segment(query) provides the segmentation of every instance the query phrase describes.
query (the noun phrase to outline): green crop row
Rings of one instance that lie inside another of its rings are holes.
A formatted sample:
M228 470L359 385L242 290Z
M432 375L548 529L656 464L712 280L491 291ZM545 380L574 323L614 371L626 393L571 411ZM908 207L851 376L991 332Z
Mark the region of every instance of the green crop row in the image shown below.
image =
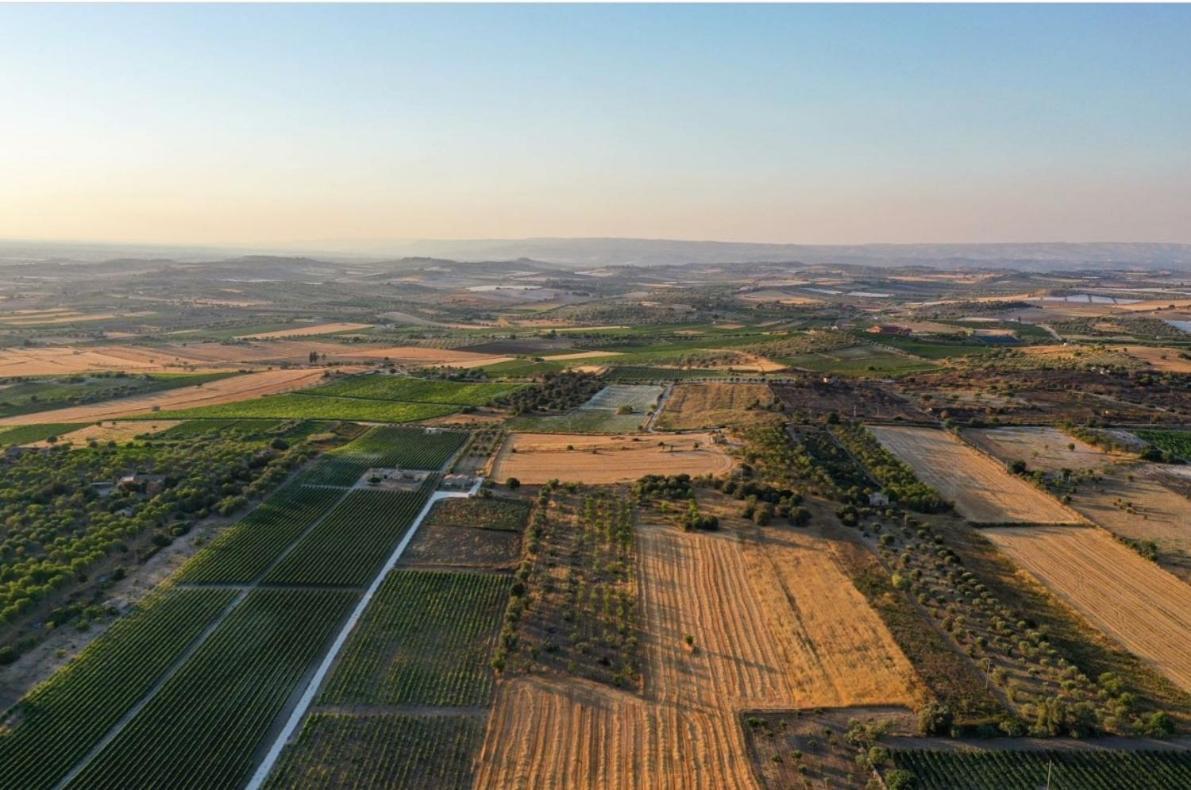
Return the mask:
M226 418L267 418L341 420L400 423L448 415L457 411L459 407L446 404L400 402L396 401L307 395L302 393L288 393L257 399L177 411L163 411L152 415L153 419Z
M301 393L310 396L330 396L404 402L481 406L518 389L517 385L483 382L458 382L447 380L424 379L380 374L371 374L362 376L346 377Z
M335 488L309 487L291 484L280 489L234 527L230 527L186 565L179 577L182 581L204 583L247 583L256 579L306 528L329 510L343 496L343 491Z
M1114 790L1127 787L1136 790L1158 790L1191 787L1191 751L1113 751L1109 750L1045 751L1020 751L994 750L977 752L969 751L897 750L893 754L896 767L913 775L913 787L922 790L948 790L959 787L969 790L1031 790L1045 786L1057 790Z
M297 741L286 749L267 786L272 790L291 788L350 790L373 790L377 788L434 788L438 790L463 790L472 786L473 758L483 739L484 719L478 716L460 715L451 716L381 715L356 716L318 713L308 718Z
M25 696L5 717L5 724L0 727L0 787L32 789L53 787L158 680L203 630L233 600L234 592L225 590L173 590L160 595L116 623L69 664Z
M295 546L291 553L265 577L265 583L286 585L299 584L338 586L360 586L369 583L409 528L426 502L434 481L432 477L421 490L406 492L396 491L360 490L353 491Z
M408 570L398 570L389 575L357 626L320 698L323 704L404 704L450 706L485 705L490 699L494 675L489 663L513 579L507 575Z
M215 788L243 786L259 761L259 751L298 684L325 649L333 633L359 596L355 592L265 590L253 591L149 701L138 714L84 769L69 786L81 788Z

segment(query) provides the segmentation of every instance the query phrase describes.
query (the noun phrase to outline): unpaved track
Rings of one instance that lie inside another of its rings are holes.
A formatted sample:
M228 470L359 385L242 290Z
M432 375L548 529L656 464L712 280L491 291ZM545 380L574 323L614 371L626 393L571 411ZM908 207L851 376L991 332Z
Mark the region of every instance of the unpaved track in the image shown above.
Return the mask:
M477 788L756 788L740 717L744 710L867 704L912 704L921 694L912 669L882 624L837 565L826 540L776 527L758 536L739 537L735 530L716 533L683 533L669 527L647 526L638 529L638 570L645 683L641 696L575 678L515 677L500 682L477 770ZM688 633L695 638L694 652L683 641Z
M987 529L981 531L1017 563L1103 631L1137 655L1148 660L1183 689L1191 692L1191 587L1095 527L1032 527Z
M943 430L927 428L884 426L869 426L872 432L889 452L910 466L921 480L941 493L970 522L988 524L1067 524L1084 522L1083 518L1047 494L1009 473L1004 466Z

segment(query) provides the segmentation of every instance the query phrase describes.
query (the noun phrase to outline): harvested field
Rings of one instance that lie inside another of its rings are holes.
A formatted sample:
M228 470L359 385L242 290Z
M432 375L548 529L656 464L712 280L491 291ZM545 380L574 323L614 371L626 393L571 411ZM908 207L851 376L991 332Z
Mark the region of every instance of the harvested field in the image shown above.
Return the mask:
M886 449L913 468L919 478L955 504L957 510L967 519L975 523L994 524L1061 524L1083 522L1081 517L1032 485L1011 475L1001 464L969 447L945 431L927 428L883 426L871 426L870 429Z
M60 435L56 443L58 445L67 444L82 445L92 440L102 443L113 441L120 445L143 435L160 433L181 424L181 421L160 420L158 421L114 421L103 424L91 425ZM27 446L47 447L52 445L44 440Z
M693 475L725 473L733 467L734 461L706 432L671 436L593 436L562 434L515 433L510 435L494 461L492 477L500 481L512 476L524 483L539 484L554 479L582 482L595 485L636 480L646 474L664 471L669 474L687 473Z
M131 346L46 347L0 349L0 377L41 376L54 376L99 371L156 372L228 369L226 362L218 364L186 354L185 349L161 349Z
M775 400L769 386L762 384L705 383L680 383L675 386L658 419L658 428L670 430L705 428L730 424L749 423L774 417L765 408Z
M1018 460L1024 461L1029 468L1049 472L1061 472L1064 468L1075 471L1101 468L1127 457L1120 454L1111 454L1055 428L1043 427L1004 427L1006 428L966 430L962 433L963 438L978 448L1006 463Z
M0 425L21 425L51 422L58 423L100 421L167 410L172 411L232 403L290 391L316 384L322 380L324 372L322 368L308 369L285 369L264 371L221 379L198 386L185 387L110 401L17 416L0 419Z
M477 787L756 788L741 722L743 711L851 704L911 704L919 695L913 671L882 624L818 540L790 529L763 530L761 535L743 536L734 529L718 533L683 533L669 527L651 526L638 528L638 572L643 622L642 644L647 660L643 697L579 679L516 677L501 683L480 759ZM684 640L693 636L693 650Z
M367 324L347 322L334 322L312 325L296 326L292 328L241 336L242 339L262 339L299 337L323 335L362 330L370 328L372 324Z
M1155 667L1185 690L1191 691L1191 587L1094 527L993 528L982 532L1013 560L1097 627L1135 654L1153 663Z
M1103 473L1098 482L1082 484L1072 498L1072 507L1092 521L1117 536L1135 541L1152 541L1158 546L1158 561L1185 581L1191 581L1191 501L1163 484L1163 468L1153 464L1127 464L1110 468Z

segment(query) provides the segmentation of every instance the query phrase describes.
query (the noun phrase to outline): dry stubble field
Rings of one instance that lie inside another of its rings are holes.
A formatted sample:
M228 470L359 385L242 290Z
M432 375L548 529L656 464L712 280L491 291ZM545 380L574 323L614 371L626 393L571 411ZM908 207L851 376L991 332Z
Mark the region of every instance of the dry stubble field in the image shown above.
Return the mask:
M638 569L645 667L642 696L581 680L522 676L501 682L477 773L477 787L756 788L740 717L746 710L882 704L913 705L922 698L916 676L883 624L839 568L825 539L789 528L769 528L761 535L742 534L736 527L715 533L684 533L669 526L645 526L638 529ZM688 634L694 638L693 650L684 641Z
M494 460L491 476L498 481L512 476L524 483L539 484L550 480L579 481L593 485L632 481L651 473L678 474L684 472L693 475L726 473L735 462L706 432L676 435L650 434L635 436L515 433L510 435Z
M1101 468L1131 456L1107 452L1054 428L1048 427L1003 427L1005 428L964 430L963 438L975 446L1007 463L1016 460L1023 460L1029 468L1050 472L1059 472L1064 468L1076 471Z
M1191 500L1161 484L1162 468L1152 464L1120 464L1104 471L1099 482L1091 485L1084 483L1073 497L1071 506L1092 521L1118 536L1135 540L1155 541L1159 548L1161 561L1174 573L1186 581L1191 581Z
M1095 625L1136 655L1148 660L1182 688L1191 692L1191 587L1094 527L1030 527L981 530L1002 551Z
M911 467L920 479L954 503L961 515L973 523L996 524L1062 524L1083 522L1080 516L1032 485L1011 475L1001 464L973 449L942 429L884 426L870 426L871 430L886 449Z
M324 368L307 369L284 369L256 372L205 383L201 386L191 386L114 400L16 416L0 419L0 425L21 425L45 423L78 423L107 420L152 413L157 406L161 410L175 410L230 403L286 392L315 385L323 380Z

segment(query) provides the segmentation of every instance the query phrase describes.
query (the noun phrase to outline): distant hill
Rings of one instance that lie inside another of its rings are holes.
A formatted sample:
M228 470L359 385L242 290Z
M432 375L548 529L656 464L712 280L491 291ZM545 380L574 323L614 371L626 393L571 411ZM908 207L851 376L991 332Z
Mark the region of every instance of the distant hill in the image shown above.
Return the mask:
M555 267L575 269L613 265L643 266L777 262L879 266L929 266L941 268L1006 268L1037 271L1095 270L1104 268L1191 271L1191 244L1145 243L1027 243L815 245L616 238L531 238L502 240L403 240L362 244L312 244L310 248L286 247L257 249L167 246L0 241L0 264L42 261L94 262L123 258L171 258L177 261L207 261L237 257L240 265L254 261L265 266L273 254L298 266L317 267L318 261L388 261L403 259L404 265L447 263L452 261L472 263L519 260L526 269L547 270Z

